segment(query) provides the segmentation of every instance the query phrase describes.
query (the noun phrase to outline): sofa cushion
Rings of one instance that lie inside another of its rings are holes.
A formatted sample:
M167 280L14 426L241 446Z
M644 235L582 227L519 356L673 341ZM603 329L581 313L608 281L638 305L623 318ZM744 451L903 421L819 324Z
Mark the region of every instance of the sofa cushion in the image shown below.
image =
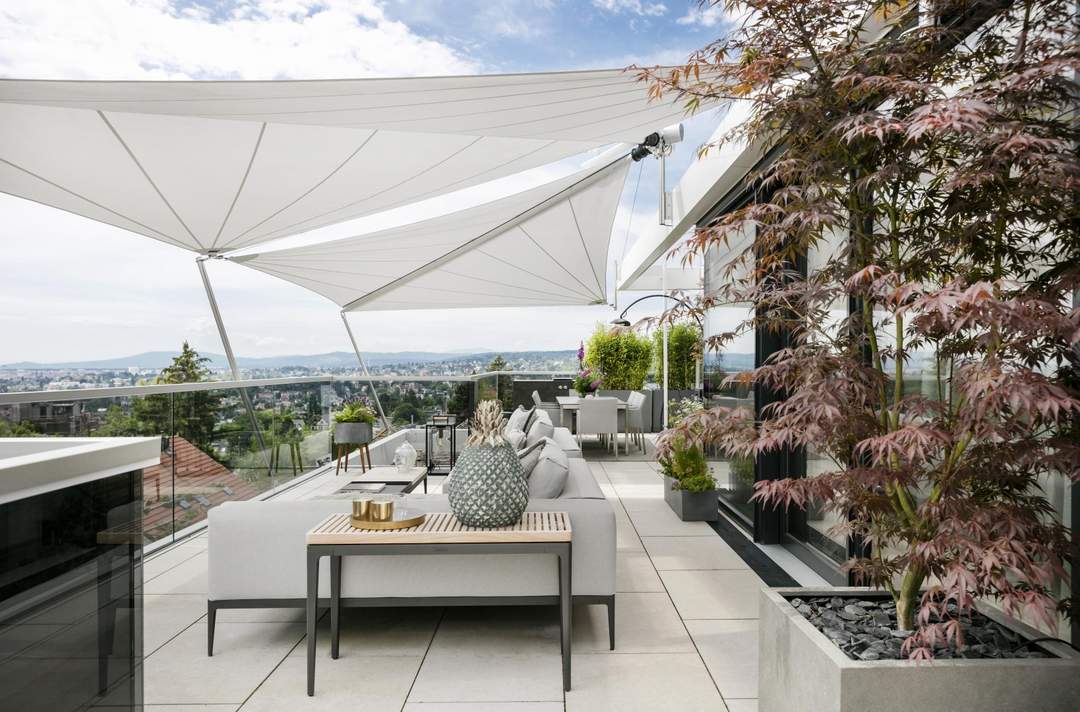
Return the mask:
M527 431L526 444L531 445L553 436L554 431L554 427L550 417L547 412L534 409L535 413L530 426Z
M504 433L508 433L513 430L520 430L524 432L527 430L527 424L534 409L526 409L522 406L518 406L511 414L508 418L504 428Z
M604 494L592 474L589 463L581 458L568 458L568 476L566 484L559 499L605 499Z
M520 450L526 447L528 443L525 432L517 429L504 431L504 437L513 449Z
M523 472L527 478L530 475L533 469L539 461L541 453L545 443L541 441L519 450L517 454L522 465Z
M555 442L549 438L545 437L538 461L528 477L529 495L531 499L552 499L560 497L564 490L568 476L568 458Z
M570 459L582 459L581 449L576 440L568 428L556 427L551 437L567 455Z

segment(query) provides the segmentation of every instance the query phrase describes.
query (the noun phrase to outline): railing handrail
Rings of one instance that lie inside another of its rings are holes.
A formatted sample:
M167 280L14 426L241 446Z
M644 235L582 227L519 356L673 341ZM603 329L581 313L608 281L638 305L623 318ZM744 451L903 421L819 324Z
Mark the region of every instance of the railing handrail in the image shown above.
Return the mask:
M10 392L0 394L0 405L11 405L27 403L41 403L177 393L302 384L366 381L366 376L358 374L354 376L344 375L324 375L213 381L173 384L149 384L145 385ZM503 375L560 376L574 375L564 371L490 371L476 374L442 375L372 374L371 380L381 383L406 382L466 382L475 381L485 377Z

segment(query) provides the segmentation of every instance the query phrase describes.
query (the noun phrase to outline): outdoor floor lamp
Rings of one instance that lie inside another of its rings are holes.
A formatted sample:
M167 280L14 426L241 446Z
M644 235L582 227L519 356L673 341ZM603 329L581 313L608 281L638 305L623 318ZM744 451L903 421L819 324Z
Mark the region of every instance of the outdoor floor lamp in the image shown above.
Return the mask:
M669 379L668 356L668 335L669 325L664 323L662 334L663 392L664 403L663 408L664 427L667 427L668 415L668 383ZM625 318L626 313L634 306L642 301L653 298L661 298L670 299L689 309L690 305L685 300L663 293L656 293L643 296L633 301L622 311L618 317L610 322L614 326L629 327L632 323ZM697 359L695 370L695 385L696 389L701 380L700 375L701 360ZM703 322L700 316L690 311L691 315L697 324L703 336L704 332Z

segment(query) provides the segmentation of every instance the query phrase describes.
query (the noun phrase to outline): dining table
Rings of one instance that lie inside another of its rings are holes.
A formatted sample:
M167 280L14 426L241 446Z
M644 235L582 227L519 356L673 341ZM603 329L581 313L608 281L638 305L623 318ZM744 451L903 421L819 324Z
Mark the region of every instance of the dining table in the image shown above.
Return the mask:
M570 395L568 396L557 396L556 400L563 414L569 414L572 424L571 431L576 434L576 416L582 396ZM627 412L628 405L626 401L622 399L616 398L617 404L617 411L622 416L624 441L624 453L629 454L629 436ZM618 447L617 439L614 447Z

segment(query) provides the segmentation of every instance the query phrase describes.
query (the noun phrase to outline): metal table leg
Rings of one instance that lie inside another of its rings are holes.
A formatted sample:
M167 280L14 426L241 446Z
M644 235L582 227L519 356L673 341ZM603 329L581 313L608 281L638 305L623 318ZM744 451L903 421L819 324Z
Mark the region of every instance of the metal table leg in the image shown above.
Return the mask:
M307 641L307 696L314 696L315 676L317 600L318 596L319 562L320 554L309 547L307 559L307 590L306 613Z
M571 687L572 591L571 587L572 545L568 543L565 547L564 553L559 555L559 573L561 647L562 655L563 681L564 691L569 691Z
M341 573L342 559L340 555L331 554L330 558L331 572L331 659L338 659L339 655L340 621L341 602L340 597Z

